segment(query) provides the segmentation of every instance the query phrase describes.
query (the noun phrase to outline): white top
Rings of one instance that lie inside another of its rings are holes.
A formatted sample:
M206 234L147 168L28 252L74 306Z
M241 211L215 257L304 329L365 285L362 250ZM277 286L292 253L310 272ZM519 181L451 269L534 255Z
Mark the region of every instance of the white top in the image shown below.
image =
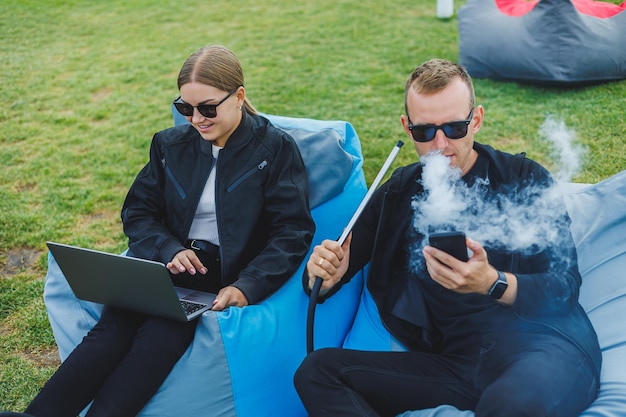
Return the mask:
M189 232L188 239L204 240L219 246L219 236L217 222L215 200L215 189L216 171L217 159L222 148L212 144L212 151L215 162L206 183L198 204L191 227Z

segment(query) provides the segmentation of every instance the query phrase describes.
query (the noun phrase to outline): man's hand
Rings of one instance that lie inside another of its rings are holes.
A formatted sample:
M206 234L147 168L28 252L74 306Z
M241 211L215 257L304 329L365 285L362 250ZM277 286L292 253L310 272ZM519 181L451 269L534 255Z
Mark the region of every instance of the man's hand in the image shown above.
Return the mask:
M472 256L467 262L463 262L445 252L430 246L426 246L423 251L426 262L427 269L432 279L447 289L461 293L477 293L486 295L497 278L497 271L489 264L486 251L479 243L469 238L466 238L466 245L473 252Z
M350 232L342 247L337 241L329 240L325 240L319 245L315 247L307 263L307 270L309 278L309 288L312 288L317 277L321 278L323 281L320 292L324 293L337 284L346 272L349 264L349 254L352 235Z
M248 305L248 301L244 294L237 288L233 286L228 286L221 289L213 302L212 310L215 311L223 310L228 307L231 306L243 307Z
M177 274L187 272L191 275L195 275L198 272L203 275L208 272L207 268L203 265L195 253L192 249L186 249L177 253L171 261L166 264L167 269L173 274Z

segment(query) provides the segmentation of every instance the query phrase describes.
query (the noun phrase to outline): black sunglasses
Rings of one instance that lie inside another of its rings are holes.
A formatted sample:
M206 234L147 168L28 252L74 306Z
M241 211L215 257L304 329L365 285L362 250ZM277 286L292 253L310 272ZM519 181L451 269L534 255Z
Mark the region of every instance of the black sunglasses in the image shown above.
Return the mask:
M410 130L413 138L416 142L428 142L434 139L434 138L438 129L442 130L447 138L452 139L460 139L466 136L468 131L468 126L473 117L474 108L472 108L470 112L467 120L444 123L440 125L428 124L422 124L414 125L409 121L408 129Z
M216 104L200 104L197 106L193 106L181 100L180 96L174 100L173 104L179 113L187 117L192 117L193 115L194 108L197 108L198 112L203 116L207 118L215 118L217 115L217 107L227 100L230 97L238 90L240 86L229 92L228 95Z

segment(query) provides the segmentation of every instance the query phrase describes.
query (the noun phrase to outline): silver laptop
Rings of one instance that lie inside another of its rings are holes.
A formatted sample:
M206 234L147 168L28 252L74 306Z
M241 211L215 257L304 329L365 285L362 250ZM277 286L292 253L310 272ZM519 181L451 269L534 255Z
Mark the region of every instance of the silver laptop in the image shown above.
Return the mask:
M188 289L174 286L171 280L169 271L162 263L119 255L52 242L46 243L77 298L102 304L124 308L142 313L174 319L180 321L190 321L210 309L216 294Z

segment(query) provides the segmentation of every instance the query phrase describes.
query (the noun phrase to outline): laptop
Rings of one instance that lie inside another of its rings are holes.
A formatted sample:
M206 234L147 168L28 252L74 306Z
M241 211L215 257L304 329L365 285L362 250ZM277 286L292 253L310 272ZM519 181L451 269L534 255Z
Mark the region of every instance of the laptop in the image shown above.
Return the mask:
M216 294L178 287L175 287L170 277L170 273L164 264L158 262L109 253L47 241L48 247L77 298L102 304L124 308L146 314L168 318L183 322L192 320L211 308Z

